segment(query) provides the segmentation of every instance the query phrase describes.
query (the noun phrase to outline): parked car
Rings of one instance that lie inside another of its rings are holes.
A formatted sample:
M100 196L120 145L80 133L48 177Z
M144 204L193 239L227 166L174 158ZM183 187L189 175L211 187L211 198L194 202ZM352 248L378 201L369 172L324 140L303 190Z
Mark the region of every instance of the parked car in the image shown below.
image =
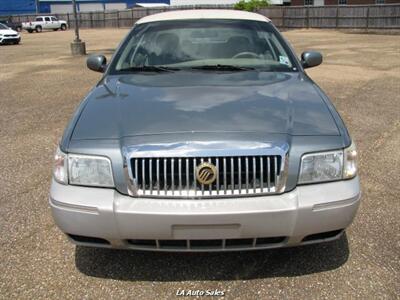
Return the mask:
M19 44L21 40L20 34L17 32L11 29L7 26L1 23L0 24L0 44Z
M109 65L103 55L88 57L87 64L91 70L105 73L103 77L82 102L67 127L55 155L54 168L49 200L56 224L74 243L87 246L166 251L218 251L262 249L310 244L338 239L351 223L359 206L360 188L356 159L357 155L355 145L338 113L326 95L307 75L304 70L322 64L322 54L312 51L305 51L299 60L291 48L269 19L259 14L230 10L187 10L150 15L139 20L119 47Z
M22 25L23 29L27 30L30 34L34 31L38 32L38 33L43 31L44 30L52 30L56 31L60 29L64 32L67 28L67 22L63 20L58 20L56 17L52 16L39 16L32 22L23 22Z
M9 19L7 20L0 20L0 23L18 32L21 32L22 30L22 23L20 22L15 22Z

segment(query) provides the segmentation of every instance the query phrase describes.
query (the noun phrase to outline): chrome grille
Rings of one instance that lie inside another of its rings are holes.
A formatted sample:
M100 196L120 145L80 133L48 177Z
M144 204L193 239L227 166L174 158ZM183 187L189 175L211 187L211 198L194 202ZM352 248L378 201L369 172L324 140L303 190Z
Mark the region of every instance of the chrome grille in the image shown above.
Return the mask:
M135 195L139 196L164 197L188 197L192 198L234 196L232 195L242 196L258 194L279 193L283 183L284 157L277 155L257 155L255 156L194 157L135 157L130 159L131 178L135 189ZM215 180L212 184L206 185L199 183L196 177L196 168L200 163L208 162L214 165L217 170L217 175Z

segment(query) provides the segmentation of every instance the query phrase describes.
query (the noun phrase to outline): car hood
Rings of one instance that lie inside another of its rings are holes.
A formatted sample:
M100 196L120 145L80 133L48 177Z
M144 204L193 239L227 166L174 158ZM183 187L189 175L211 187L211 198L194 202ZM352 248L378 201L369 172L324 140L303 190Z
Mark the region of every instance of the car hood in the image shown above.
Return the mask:
M11 29L1 29L0 32L0 34L4 35L5 34L17 34L19 33Z
M151 73L107 76L90 93L82 106L81 115L77 119L72 136L72 140L99 139L116 139L132 136L170 134L168 133L247 132L278 133L292 135L339 135L338 128L326 104L312 82L300 73L250 72L217 73L213 72L181 72L155 74Z

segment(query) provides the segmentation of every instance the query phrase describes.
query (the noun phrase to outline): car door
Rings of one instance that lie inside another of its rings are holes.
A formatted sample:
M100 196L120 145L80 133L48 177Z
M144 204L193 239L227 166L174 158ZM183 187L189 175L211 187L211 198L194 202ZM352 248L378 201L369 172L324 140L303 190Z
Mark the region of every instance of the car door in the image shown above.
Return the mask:
M51 22L50 17L44 17L43 29L52 29L52 26Z
M51 25L53 29L58 29L60 28L60 24L59 20L55 17L51 17Z

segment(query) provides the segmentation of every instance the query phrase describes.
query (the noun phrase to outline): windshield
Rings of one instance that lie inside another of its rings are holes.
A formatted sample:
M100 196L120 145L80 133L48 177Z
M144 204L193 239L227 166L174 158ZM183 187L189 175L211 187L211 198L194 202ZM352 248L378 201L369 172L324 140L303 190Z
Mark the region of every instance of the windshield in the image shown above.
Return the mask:
M271 24L264 22L244 20L219 20L201 19L197 20L164 21L141 24L136 26L125 41L116 55L110 67L110 73L120 73L144 70L159 71L188 69L219 70L250 70L257 69L269 71L296 71L297 69L292 56L288 47L280 35Z
M1 23L0 24L0 29L9 29L7 26Z

